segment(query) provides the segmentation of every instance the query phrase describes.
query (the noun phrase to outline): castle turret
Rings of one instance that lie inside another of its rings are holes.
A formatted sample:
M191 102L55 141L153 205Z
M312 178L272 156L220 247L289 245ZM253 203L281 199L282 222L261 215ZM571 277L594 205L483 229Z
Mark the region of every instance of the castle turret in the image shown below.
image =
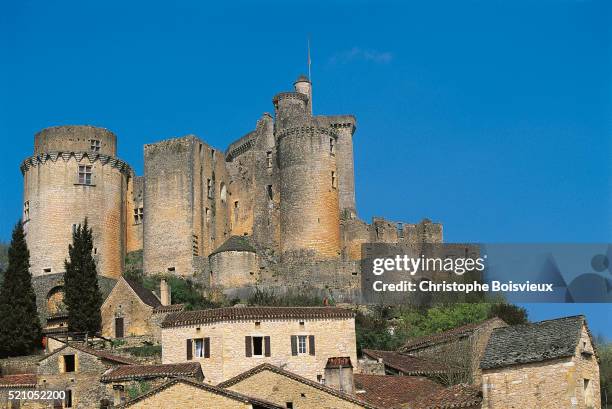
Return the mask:
M340 217L338 197L338 176L336 164L336 157L333 150L337 142L337 135L331 127L322 124L311 116L307 108L308 96L300 92L278 94L274 99L277 114L275 129L278 150L277 156L280 178L280 222L281 252L286 255L290 252L307 251L317 258L333 258L338 256L340 251Z
M296 92L306 95L308 98L307 106L307 110L312 116L312 87L311 82L308 77L304 75L300 75L294 83L294 88Z
M64 261L68 255L68 246L72 241L72 230L86 218L93 231L94 245L94 256L99 274L109 277L119 277L122 271L126 247L126 196L133 173L128 164L116 158L116 136L108 130L90 126L61 126L44 129L35 135L35 155L25 159L21 166L24 182L23 222L30 254L30 270L34 276L64 272Z

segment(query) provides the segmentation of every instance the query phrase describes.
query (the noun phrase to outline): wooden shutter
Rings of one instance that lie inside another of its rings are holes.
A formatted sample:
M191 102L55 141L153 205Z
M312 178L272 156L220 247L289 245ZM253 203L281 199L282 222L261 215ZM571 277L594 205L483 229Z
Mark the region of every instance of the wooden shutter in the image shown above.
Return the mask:
M315 337L314 335L310 335L309 338L309 354L314 356L315 354Z
M247 357L251 357L252 355L252 345L251 336L245 336L245 356Z
M186 359L188 360L192 360L193 356L193 352L192 339L187 339L186 342Z
M291 353L293 356L297 356L298 353L297 348L297 337L296 335L292 335L291 338Z
M204 338L204 358L210 358L210 339L211 338L208 337Z
M264 339L264 353L266 357L270 357L271 355L271 349L270 336L265 336Z

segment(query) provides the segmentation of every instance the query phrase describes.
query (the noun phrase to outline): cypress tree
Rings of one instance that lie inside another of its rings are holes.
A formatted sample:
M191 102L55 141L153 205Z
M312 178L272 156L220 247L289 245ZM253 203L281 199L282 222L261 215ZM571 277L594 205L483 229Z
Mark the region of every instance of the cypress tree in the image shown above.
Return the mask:
M0 357L27 355L41 347L42 333L36 307L36 296L32 284L32 277L29 271L29 255L22 223L18 222L12 233L12 240L8 252L8 264L4 273L4 277L0 291Z
M82 225L78 225L73 232L73 242L69 247L69 261L65 260L64 287L64 302L68 311L68 329L73 332L87 332L91 334L99 332L101 328L101 317L100 308L102 304L102 298L98 284L96 266L92 253L93 247L93 239L92 230L88 226L87 218Z

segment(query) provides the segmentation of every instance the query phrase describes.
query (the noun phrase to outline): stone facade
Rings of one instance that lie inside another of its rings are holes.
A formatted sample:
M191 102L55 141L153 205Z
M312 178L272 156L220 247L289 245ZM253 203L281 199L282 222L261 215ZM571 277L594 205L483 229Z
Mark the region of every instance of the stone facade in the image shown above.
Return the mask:
M200 362L205 376L205 382L216 384L235 376L262 363L269 363L315 381L322 379L328 357L346 356L356 363L356 346L355 323L352 315L339 318L326 317L327 313L323 313L321 317L308 318L308 313L304 313L304 318L279 316L271 319L274 307L268 307L259 317L228 320L221 318L206 322L183 325L178 317L175 323L164 322L162 330L162 363L178 363L192 360ZM208 339L209 350L200 357L196 356L194 339ZM297 336L303 337L303 349L296 350ZM292 307L298 314L301 309L308 311L309 307ZM236 309L251 309L248 307L232 307ZM339 310L331 307L319 310Z
M146 274L169 273L187 277L196 276L206 284L243 296L256 285L282 289L291 288L331 292L342 301L355 301L359 296L360 256L361 244L368 242L442 242L442 225L425 221L419 224L397 223L376 217L370 225L359 219L356 212L353 149L356 120L352 115L312 115L312 88L309 79L301 75L291 92L281 92L273 98L274 114L263 113L253 130L230 144L225 152L212 147L193 134L144 146L144 177L136 176L127 164L116 157L117 137L109 130L87 126L60 126L46 129L36 134L34 156L23 161L21 168L24 178L24 220L34 276L62 273L73 226L87 217L94 233L95 256L99 274L116 278L123 272L126 252L143 251L143 269ZM227 239L246 235L255 247L255 256L236 252L210 257Z

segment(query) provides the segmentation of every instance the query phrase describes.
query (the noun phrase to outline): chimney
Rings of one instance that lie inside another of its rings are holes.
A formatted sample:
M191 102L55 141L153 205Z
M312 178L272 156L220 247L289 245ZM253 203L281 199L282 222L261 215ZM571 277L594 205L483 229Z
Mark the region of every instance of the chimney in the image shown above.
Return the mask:
M354 394L353 368L350 357L332 357L328 359L325 369L325 385L332 388L348 394Z
M170 287L167 282L165 278L160 281L160 301L163 306L166 306L171 305L171 291Z

